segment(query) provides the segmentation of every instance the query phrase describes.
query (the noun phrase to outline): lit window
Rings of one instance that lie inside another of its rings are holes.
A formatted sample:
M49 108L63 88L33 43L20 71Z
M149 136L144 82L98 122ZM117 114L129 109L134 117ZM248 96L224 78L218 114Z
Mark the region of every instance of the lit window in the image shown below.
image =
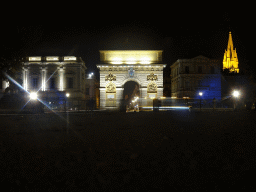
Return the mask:
M41 57L29 57L29 61L41 61Z
M72 56L65 56L64 59L64 61L75 61L76 59L76 57Z
M49 61L58 61L59 59L59 57L53 56L50 56L46 57L46 60Z

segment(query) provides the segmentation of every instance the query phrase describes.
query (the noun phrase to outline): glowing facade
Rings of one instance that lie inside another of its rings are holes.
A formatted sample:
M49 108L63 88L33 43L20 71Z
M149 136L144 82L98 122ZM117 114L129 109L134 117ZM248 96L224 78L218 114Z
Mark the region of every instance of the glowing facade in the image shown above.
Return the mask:
M161 63L162 61L162 50L101 50L100 53L100 58L101 64L96 65L100 71L100 106L102 109L107 108L116 109L120 107L123 96L124 84L129 81L133 81L137 83L139 87L140 98L159 98L163 96L163 69L167 65ZM143 103L139 103L142 105L147 105Z
M226 69L227 69L231 72L234 72L239 73L239 69L238 64L239 64L237 54L236 49L233 49L233 44L231 32L229 32L229 38L228 43L227 50L225 50L223 61L223 70Z
M58 57L60 56L47 56L45 57L38 56L34 57L26 57L22 63L22 68L21 79L23 79L23 87L26 91L31 92L37 92L39 97L51 104L55 103L56 105L63 103L60 99L64 99L63 96L65 97L66 93L70 93L69 101L70 99L70 105L76 106L81 106L85 97L85 83L86 79L85 75L86 67L84 62L79 58L72 56Z

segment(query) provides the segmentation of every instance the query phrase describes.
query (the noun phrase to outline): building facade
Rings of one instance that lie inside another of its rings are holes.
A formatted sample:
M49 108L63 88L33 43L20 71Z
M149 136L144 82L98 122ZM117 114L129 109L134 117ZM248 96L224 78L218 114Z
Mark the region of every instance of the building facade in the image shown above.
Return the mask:
M182 98L186 97L193 98L199 98L199 92L203 92L203 99L211 99L215 98L217 99L221 99L221 74L220 63L218 60L212 59L203 56L199 56L191 59L178 59L175 63L171 65L171 93L172 97L177 98Z
M233 49L233 42L231 32L229 32L229 38L228 42L227 51L226 49L224 54L223 61L223 70L228 69L230 73L231 72L239 73L239 69L238 64L239 64L237 54L236 49Z
M148 98L152 103L152 98L158 98L163 96L163 69L166 65L162 63L162 50L101 50L100 53L100 58L101 64L96 65L100 71L100 109L118 109L122 104L124 86L127 82L132 81L137 83L138 95L137 95L140 99L140 105L148 105ZM142 98L144 99L142 102Z
M50 108L57 109L66 108L74 109L78 109L85 108L85 95L86 91L85 86L86 78L85 74L86 68L84 61L80 58L72 56L66 56L62 57L56 56L48 56L44 57L39 56L35 57L28 57L23 60L22 65L22 72L19 77L24 81L22 85L25 91L30 93L37 92L38 98L45 102Z

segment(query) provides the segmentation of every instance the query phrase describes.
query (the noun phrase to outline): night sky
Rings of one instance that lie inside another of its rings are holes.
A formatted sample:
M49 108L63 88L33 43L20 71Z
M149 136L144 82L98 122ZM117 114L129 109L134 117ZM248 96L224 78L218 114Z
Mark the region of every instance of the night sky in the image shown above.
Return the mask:
M51 17L44 17L36 11L18 19L4 23L4 28L1 42L2 58L11 58L29 56L60 56L71 55L83 58L86 64L88 73L93 72L98 73L96 66L99 62L99 50L110 49L159 49L163 50L163 61L168 67L178 59L191 58L201 55L208 57L223 60L224 51L227 47L229 31L232 32L234 46L237 50L240 65L247 65L253 68L252 48L252 42L255 29L252 23L253 13L249 10L242 13L233 9L227 10L216 7L198 8L191 7L167 6L161 5L162 9L157 10L146 8L143 12L139 9L135 9L128 11L126 9L115 12L111 11L98 11L89 13L83 12L65 12L63 17L59 15L55 14ZM32 20L34 14L36 20Z

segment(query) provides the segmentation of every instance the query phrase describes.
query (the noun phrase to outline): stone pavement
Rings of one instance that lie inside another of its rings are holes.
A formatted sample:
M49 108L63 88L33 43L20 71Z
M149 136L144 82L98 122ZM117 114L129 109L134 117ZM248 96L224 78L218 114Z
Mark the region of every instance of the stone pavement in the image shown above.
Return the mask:
M96 113L92 116L88 114L69 114L69 117L52 114L16 116L1 116L0 143L1 183L11 191L19 191L23 190L30 191L79 191L83 190L90 191L113 191L120 190L124 191L161 190L169 189L182 191L201 190L213 190L218 191L239 189L244 190L250 190L255 188L255 184L250 179L255 167L255 113L236 112L200 113L172 112L119 113Z

